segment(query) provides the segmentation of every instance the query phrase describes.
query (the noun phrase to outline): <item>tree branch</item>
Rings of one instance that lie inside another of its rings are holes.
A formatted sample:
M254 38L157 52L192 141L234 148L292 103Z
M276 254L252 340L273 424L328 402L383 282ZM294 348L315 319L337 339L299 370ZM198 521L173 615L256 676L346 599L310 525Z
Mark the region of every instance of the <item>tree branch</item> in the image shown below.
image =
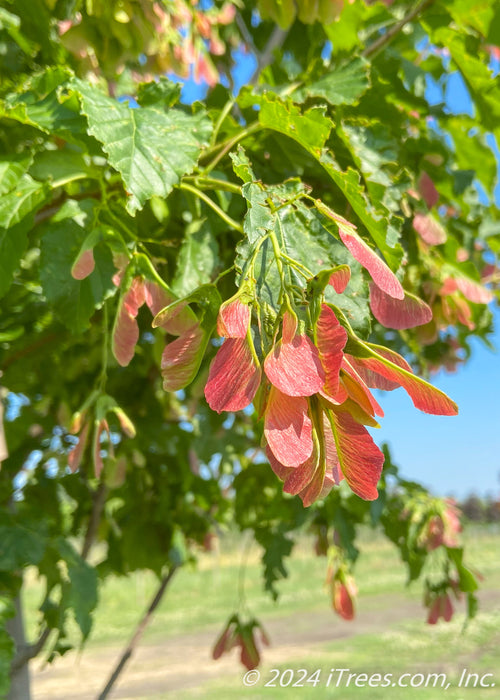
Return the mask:
M134 651L150 621L153 614L162 599L166 589L178 567L173 566L168 573L161 581L159 586L147 610L138 624L127 646L114 670L112 672L103 690L98 697L98 700L105 700L108 696L112 688Z
M404 26L413 20L431 5L433 4L434 0L424 0L420 3L419 3L412 9L397 23L384 34L379 37L364 49L362 55L366 58L376 54L400 32Z

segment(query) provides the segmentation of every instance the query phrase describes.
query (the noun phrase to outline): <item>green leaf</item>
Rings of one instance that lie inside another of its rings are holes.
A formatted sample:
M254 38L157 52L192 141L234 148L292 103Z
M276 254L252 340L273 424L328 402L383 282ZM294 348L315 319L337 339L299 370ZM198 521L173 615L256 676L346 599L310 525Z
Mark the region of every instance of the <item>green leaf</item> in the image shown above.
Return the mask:
M42 183L32 179L29 175L25 174L18 181L14 189L0 199L0 227L7 229L22 221L27 215L39 209L45 200L47 191L46 186Z
M163 76L159 76L158 80L145 83L141 83L138 87L137 94L137 100L141 106L156 106L165 109L174 105L180 100L182 84L174 82Z
M498 4L494 10L494 14L491 20L488 33L487 39L488 43L493 44L498 41L498 37L500 36L500 7Z
M48 69L35 77L26 86L28 91L20 94L8 95L4 102L0 101L0 116L15 120L21 124L34 127L49 135L55 135L88 149L92 153L98 153L96 141L87 134L87 120L81 114L79 102L76 95L67 92L67 80L70 75L70 71L61 69Z
M394 176L383 167L389 165L396 165L398 157L397 150L397 145L390 137L389 130L381 124L374 124L369 127L355 126L344 124L337 130L340 136L348 147L356 164L367 180L381 184L385 187L390 187Z
M13 190L21 177L28 169L32 161L32 155L30 153L19 155L0 156L0 195L3 195Z
M340 264L348 264L351 269L351 279L344 294L338 294L329 286L326 291L326 298L343 311L352 327L365 336L370 330L371 315L368 302L367 286L361 271L361 265L353 259L346 247L340 242L329 219L300 203L281 208L274 218L274 229L281 251L291 258L306 265L312 275L316 275L322 271ZM255 257L253 270L259 298L271 306L275 311L279 311L281 283L271 242L268 238L261 245ZM236 263L237 268L242 270L243 278L256 246L246 240L238 245ZM306 290L307 278L294 270L291 274L293 284ZM265 191L272 195L273 187Z
M279 132L297 141L318 158L332 127L332 122L324 115L324 108L315 107L302 113L291 101L283 102L275 95L268 93L262 102L259 114L259 120L262 126Z
M463 170L472 169L475 177L479 179L485 187L488 193L492 194L496 183L497 171L497 167L495 158L491 150L483 143L483 139L479 134L471 135L470 131L474 127L475 123L472 119L460 117L451 117L445 121L445 128L450 134L453 140L455 148L455 155L458 166Z
M58 542L58 549L62 559L66 562L69 581L62 584L62 607L73 609L76 622L80 628L84 641L90 632L92 624L92 613L97 604L98 599L97 584L97 571L86 562L82 558L68 541L60 538Z
M304 261L308 268L316 275L322 270L341 264L348 264L351 269L351 278L344 293L338 295L329 285L325 291L326 299L342 310L352 327L364 336L370 331L371 314L368 302L367 284L364 280L360 265L332 232L329 220L315 211L308 209L302 205L297 205L296 209L282 210L280 218L281 224L280 229L281 241L288 255L299 261ZM306 282L298 275L295 282L304 287Z
M243 148L240 143L237 148L236 152L231 152L229 155L232 161L232 166L235 173L244 183L247 183L255 181L255 177L253 171L250 161Z
M26 249L28 241L27 234L33 224L33 215L45 202L47 194L47 186L34 180L28 174L23 174L16 183L14 189L0 197L0 297L6 293L10 286L13 276ZM16 165L4 169L4 183L12 182L16 171ZM17 162L17 171L27 163Z
M33 164L30 169L30 174L38 180L49 182L52 187L63 185L73 181L90 177L93 171L87 165L82 154L76 151L66 148L61 150L47 150L37 154Z
M360 183L360 177L358 172L350 168L346 172L342 172L336 163L329 155L325 154L321 159L321 163L332 179L343 193L354 211L369 232L388 264L394 271L398 269L403 256L403 251L399 243L392 247L388 244L389 220L390 212L385 208L384 216L375 211Z
M41 559L44 553L47 542L46 532L39 522L33 523L25 518L21 524L10 517L3 517L0 526L0 571L15 571L29 565L37 564Z
M294 544L292 540L283 533L281 528L277 528L270 530L255 530L255 536L257 541L264 549L262 557L262 561L264 568L265 590L270 592L274 601L278 598L278 591L276 588L276 582L282 579L287 578L288 572L284 564L284 558L290 555Z
M447 552L449 557L455 564L459 578L459 582L460 590L468 593L472 593L478 589L478 583L474 575L463 563L463 548L453 548L447 547Z
M87 116L89 132L101 143L111 165L121 174L124 185L129 195L127 209L131 215L143 207L146 201L154 195L166 197L182 176L192 172L203 145L207 143L211 130L211 124L203 112L191 116L180 110L171 109L166 113L150 107L133 109L106 96L99 90L76 78L71 84L79 97L83 113Z
M88 326L95 309L100 307L106 298L113 294L116 289L111 280L116 271L108 248L103 244L97 246L94 251L95 269L88 277L80 281L74 279L71 275L71 269L85 239L96 228L95 211L98 205L94 200L87 199L80 202L70 200L64 204L45 229L42 237L41 250L40 276L45 296L65 325L75 333L83 332Z
M268 193L262 184L255 181L255 177L249 159L240 145L236 154L232 153L231 158L233 162L233 170L245 183L242 188L242 193L247 201L248 209L244 219L243 226L244 233L250 244L254 244L264 235L274 227L274 218L267 200Z
M7 292L11 284L13 276L26 249L28 240L27 235L28 226L24 223L15 226L9 229L0 228L0 298Z
M495 3L483 0L445 0L443 4L445 9L449 12L458 25L464 27L472 27L478 31L485 37L487 37L490 26L495 13ZM498 41L498 33L495 40Z
M403 250L399 244L392 246L388 244L398 237L396 231L390 224L391 212L381 203L375 208L368 198L360 182L359 173L349 168L346 172L342 171L331 155L323 148L332 123L322 115L321 110L310 110L303 115L292 105L281 103L278 98L269 96L267 102L263 102L259 114L259 119L262 125L270 129L285 134L299 143L319 162L343 194L360 220L365 226L391 268L397 271L403 256Z
M358 104L360 98L370 86L369 63L363 58L357 57L349 62L336 67L320 79L309 84L293 95L294 101L302 102L309 97L318 97L326 99L332 105L340 105L344 104L353 105Z
M447 48L450 52L452 58L460 72L470 92L471 97L478 109L482 123L487 130L497 131L500 118L500 75L494 76L486 63L478 59L478 43L471 37L465 36L454 30L447 27L441 27L432 33L433 40Z
M218 246L211 227L207 221L197 221L187 228L177 259L177 268L172 284L172 290L178 297L184 297L201 285L210 282L218 261Z

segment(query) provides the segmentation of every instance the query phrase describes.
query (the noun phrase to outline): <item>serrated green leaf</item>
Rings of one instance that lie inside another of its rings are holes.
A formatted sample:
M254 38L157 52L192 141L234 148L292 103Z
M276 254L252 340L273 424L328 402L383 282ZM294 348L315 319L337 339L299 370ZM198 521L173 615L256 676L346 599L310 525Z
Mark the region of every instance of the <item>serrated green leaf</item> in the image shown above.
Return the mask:
M177 268L172 284L172 290L178 297L184 297L201 285L210 282L218 261L218 245L211 228L207 221L197 222L195 227L191 226L187 230L177 258Z
M211 124L203 112L192 116L180 110L171 109L166 113L150 107L135 109L106 96L99 90L75 78L72 85L80 100L83 112L88 119L89 131L101 144L108 157L109 162L121 175L129 196L126 209L132 214L143 207L146 201L154 195L166 197L182 176L191 172L196 164L202 145L206 143L211 132Z
M85 239L95 227L95 209L98 203L89 199L78 202L70 199L60 210L47 227L42 236L40 277L45 295L59 317L67 327L75 333L82 332L88 327L90 319L94 312L116 289L111 281L115 270L109 249L103 244L97 246L94 251L95 269L88 277L80 281L74 279L71 275L71 269Z
M299 204L296 209L284 210L280 217L281 223L280 232L286 253L291 257L304 262L314 275L324 269L347 263L351 269L351 277L345 292L339 295L331 287L327 287L325 294L327 301L330 301L343 311L352 327L364 336L370 331L371 315L367 297L367 286L361 271L361 265L355 261L347 249L330 231L328 219ZM297 276L296 283L305 287L305 281Z
M369 65L368 61L359 56L349 62L334 68L320 79L315 81L301 89L298 95L293 95L294 101L303 101L308 97L318 97L326 99L332 105L353 105L358 104L360 98L370 86Z
M262 102L259 114L259 122L265 127L281 133L297 141L318 158L332 127L332 121L324 116L324 109L317 107L308 110L303 113L290 101L286 103L282 101L270 92Z
M288 572L284 564L285 557L289 556L293 548L294 542L288 537L278 528L271 530L255 530L256 541L263 547L264 551L262 557L262 561L264 568L265 590L270 592L275 601L278 597L278 591L275 584L282 579L287 578Z
M239 144L236 151L229 154L230 158L231 158L233 170L238 177L245 183L253 182L255 179L251 163L243 147Z

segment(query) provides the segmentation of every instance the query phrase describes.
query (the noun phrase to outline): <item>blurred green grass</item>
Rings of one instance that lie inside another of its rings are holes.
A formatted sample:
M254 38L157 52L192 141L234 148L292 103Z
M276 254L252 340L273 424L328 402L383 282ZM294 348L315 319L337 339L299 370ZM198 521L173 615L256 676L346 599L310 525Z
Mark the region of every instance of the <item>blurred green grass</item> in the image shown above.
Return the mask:
M324 585L327 558L314 556L311 539L302 537L287 564L289 576L278 584L280 598L276 604L263 589L260 550L257 545L246 546L244 542L228 537L228 542L222 541L218 552L200 553L198 566L179 571L174 577L145 637L151 641L168 636L195 631L222 624L238 605L239 581L242 559L246 560L244 579L246 602L257 617L286 617L297 612L330 611L328 593ZM156 577L148 572L138 572L126 577L111 577L101 586L99 604L89 641L90 645L118 643L130 634L158 585ZM395 549L386 539L367 530L360 539L359 545L362 553L354 570L359 591L359 608L390 606L393 593L408 600L421 600L421 590L418 583L406 587L406 574ZM466 533L466 562L484 576L483 588L500 590L500 530L475 527ZM33 637L36 631L38 606L43 592L41 584L29 576L24 595L28 636Z

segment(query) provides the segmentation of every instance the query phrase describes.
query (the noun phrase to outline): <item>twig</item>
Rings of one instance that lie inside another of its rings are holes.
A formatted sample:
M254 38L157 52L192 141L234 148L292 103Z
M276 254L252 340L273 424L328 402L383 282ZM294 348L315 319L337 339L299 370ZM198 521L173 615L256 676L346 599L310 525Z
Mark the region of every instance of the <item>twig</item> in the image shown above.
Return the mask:
M432 4L433 4L434 0L423 0L423 2L419 3L411 10L397 23L385 33L365 48L362 54L365 58L369 57L377 53L399 33L403 27L420 14Z
M35 643L27 645L20 649L18 651L11 663L11 674L17 671L25 664L40 653L48 639L52 630L46 626L42 631L38 639Z
M56 333L50 333L39 339L30 345L25 347L9 357L6 358L2 366L2 370L4 370L12 364L18 361L22 358L38 350L45 345L62 337L62 334Z
M166 589L178 567L173 566L165 577L164 576L147 610L138 624L134 633L132 636L128 645L115 668L111 674L103 690L99 695L97 700L105 700L108 696L112 688L135 649L151 619L153 613L161 601Z
M101 518L102 512L108 493L108 489L105 484L101 481L93 494L93 506L86 532L82 548L81 555L82 559L86 560L90 552L90 550L95 539Z
M256 85L261 72L272 62L274 52L282 46L289 32L276 25L262 53L256 53L257 63L257 67L252 76L249 82L250 85Z
M243 234L243 229L241 225L224 212L213 200L200 190L186 183L181 183L178 188L190 192L207 203L221 219L232 228Z

